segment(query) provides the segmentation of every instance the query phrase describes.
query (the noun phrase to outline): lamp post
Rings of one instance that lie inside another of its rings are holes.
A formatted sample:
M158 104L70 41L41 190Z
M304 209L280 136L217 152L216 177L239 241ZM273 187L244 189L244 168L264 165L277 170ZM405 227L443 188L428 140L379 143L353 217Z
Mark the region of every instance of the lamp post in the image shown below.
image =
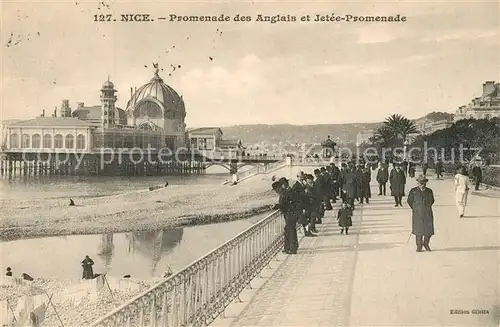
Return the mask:
M409 142L407 139L405 139L403 144L404 158L407 159L407 148L410 143Z

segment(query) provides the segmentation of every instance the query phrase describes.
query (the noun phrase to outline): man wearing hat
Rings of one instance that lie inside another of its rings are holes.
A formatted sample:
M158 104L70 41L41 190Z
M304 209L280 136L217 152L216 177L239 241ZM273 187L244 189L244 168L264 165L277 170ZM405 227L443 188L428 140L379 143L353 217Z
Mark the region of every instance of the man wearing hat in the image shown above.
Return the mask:
M401 165L397 163L393 163L395 168L391 171L389 179L390 181L391 195L394 196L395 202L395 207L402 206L402 198L404 195L406 180L405 174L401 168Z
M284 248L283 252L293 254L297 252L298 244L298 240L296 228L297 218L295 214L294 197L291 189L289 184L289 180L283 177L278 180L281 186L281 189L279 195L279 202L278 206L283 215L285 219L284 236Z
M429 244L430 238L434 234L433 213L432 206L434 203L433 191L429 188L425 187L428 181L424 176L419 176L417 179L418 186L411 189L408 195L407 202L412 210L412 232L416 237L417 252L422 252L422 246L428 251L431 251Z

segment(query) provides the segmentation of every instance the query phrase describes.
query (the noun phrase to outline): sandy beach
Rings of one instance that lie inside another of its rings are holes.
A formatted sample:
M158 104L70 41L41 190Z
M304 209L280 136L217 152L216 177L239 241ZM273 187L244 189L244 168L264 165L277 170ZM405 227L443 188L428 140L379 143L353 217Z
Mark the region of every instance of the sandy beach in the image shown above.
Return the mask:
M130 192L118 195L89 198L81 198L75 201L76 206L69 206L69 199L28 199L16 201L10 200L0 200L1 211L0 218L0 241L6 241L22 238L77 234L113 233L166 228L220 222L244 218L271 210L270 206L276 202L276 196L270 187L271 177L263 174L234 186L213 184L203 185L172 185L152 191L146 190Z

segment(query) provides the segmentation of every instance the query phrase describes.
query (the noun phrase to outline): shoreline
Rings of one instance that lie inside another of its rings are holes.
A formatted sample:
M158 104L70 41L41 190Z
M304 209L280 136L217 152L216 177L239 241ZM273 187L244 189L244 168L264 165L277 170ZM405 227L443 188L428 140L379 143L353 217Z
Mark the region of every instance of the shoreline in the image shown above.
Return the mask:
M81 235L131 232L136 231L146 231L202 225L239 220L270 211L272 205L276 203L277 197L271 189L269 178L259 178L263 175L234 186L210 184L202 185L175 185L155 190L142 190L96 197L80 198L73 207L68 205L69 198L45 199L24 199L17 201L2 201L2 210L0 214L0 242L5 242L23 239L72 235Z
M267 212L272 212L271 205L264 205L240 212L223 214L202 215L187 217L180 217L172 221L145 224L139 227L121 226L108 227L92 226L77 226L64 229L63 225L51 228L40 229L40 226L4 227L0 228L0 242L7 242L26 239L30 239L50 237L86 235L95 235L111 233L115 234L133 232L150 231L154 231L162 229L171 229L187 227L200 226L228 222L246 219Z

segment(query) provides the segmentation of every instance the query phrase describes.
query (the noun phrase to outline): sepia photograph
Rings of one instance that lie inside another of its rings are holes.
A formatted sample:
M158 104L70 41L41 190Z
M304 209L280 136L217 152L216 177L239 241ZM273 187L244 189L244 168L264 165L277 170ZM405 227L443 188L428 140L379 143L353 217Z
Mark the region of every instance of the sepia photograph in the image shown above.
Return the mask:
M0 2L1 24L0 81L0 318L2 327L135 327L450 326L500 326L500 2L496 0L356 0L253 0L108 0L4 0Z

